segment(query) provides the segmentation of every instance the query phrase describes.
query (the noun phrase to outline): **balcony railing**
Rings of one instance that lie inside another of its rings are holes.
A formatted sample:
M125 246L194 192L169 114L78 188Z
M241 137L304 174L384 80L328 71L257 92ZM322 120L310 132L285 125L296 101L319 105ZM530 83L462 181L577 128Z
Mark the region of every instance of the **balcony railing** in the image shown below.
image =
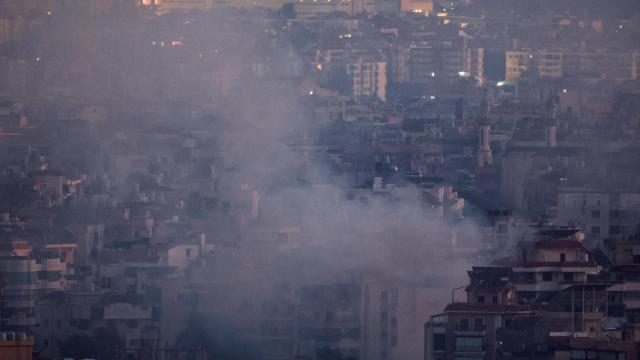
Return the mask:
M475 324L471 324L468 326L462 326L460 325L456 326L455 331L462 332L482 332L486 330L486 326L485 324L479 325Z
M457 346L456 345L455 352L462 353L477 353L485 351L485 347L483 346Z

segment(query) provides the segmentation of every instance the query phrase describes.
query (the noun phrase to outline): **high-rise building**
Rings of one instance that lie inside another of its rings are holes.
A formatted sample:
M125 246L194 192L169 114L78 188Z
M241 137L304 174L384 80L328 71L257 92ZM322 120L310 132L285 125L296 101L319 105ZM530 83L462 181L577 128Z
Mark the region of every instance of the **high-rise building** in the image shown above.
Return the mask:
M478 166L482 167L491 165L493 162L493 156L490 145L491 145L490 137L491 133L491 125L490 121L488 117L488 106L486 96L486 89L485 94L482 102L481 109L481 115L479 127L479 131L478 160Z
M359 60L347 66L347 74L351 76L353 81L353 93L354 97L365 98L367 97L374 98L384 101L386 100L386 86L387 88L386 62L380 61L370 61L359 59Z

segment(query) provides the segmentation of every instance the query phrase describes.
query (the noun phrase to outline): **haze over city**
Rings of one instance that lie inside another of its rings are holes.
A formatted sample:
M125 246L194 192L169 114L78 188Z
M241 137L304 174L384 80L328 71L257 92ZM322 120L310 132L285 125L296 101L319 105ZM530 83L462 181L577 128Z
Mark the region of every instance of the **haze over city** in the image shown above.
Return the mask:
M515 360L640 359L640 0L0 0L0 360L59 360Z

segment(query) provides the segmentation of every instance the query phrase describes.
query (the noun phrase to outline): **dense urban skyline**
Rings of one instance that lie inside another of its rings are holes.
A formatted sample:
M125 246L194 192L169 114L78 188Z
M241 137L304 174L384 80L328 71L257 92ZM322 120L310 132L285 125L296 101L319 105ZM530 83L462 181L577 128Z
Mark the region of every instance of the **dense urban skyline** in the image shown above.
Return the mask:
M638 359L640 353L640 1L625 0L0 0L0 359L201 360L369 360Z

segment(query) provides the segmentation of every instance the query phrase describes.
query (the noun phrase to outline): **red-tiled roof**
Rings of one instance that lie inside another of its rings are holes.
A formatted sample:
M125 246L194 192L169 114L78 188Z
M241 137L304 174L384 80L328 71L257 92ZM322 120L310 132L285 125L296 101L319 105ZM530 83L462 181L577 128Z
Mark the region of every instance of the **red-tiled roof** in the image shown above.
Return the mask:
M540 267L563 267L567 268L572 267L593 267L597 266L591 261L575 262L542 262L533 262L517 263L512 265L515 267L523 267L527 268Z
M513 305L491 304L482 304L460 303L451 303L445 307L445 312L465 312L488 313L513 313L532 312L533 310L530 305Z

